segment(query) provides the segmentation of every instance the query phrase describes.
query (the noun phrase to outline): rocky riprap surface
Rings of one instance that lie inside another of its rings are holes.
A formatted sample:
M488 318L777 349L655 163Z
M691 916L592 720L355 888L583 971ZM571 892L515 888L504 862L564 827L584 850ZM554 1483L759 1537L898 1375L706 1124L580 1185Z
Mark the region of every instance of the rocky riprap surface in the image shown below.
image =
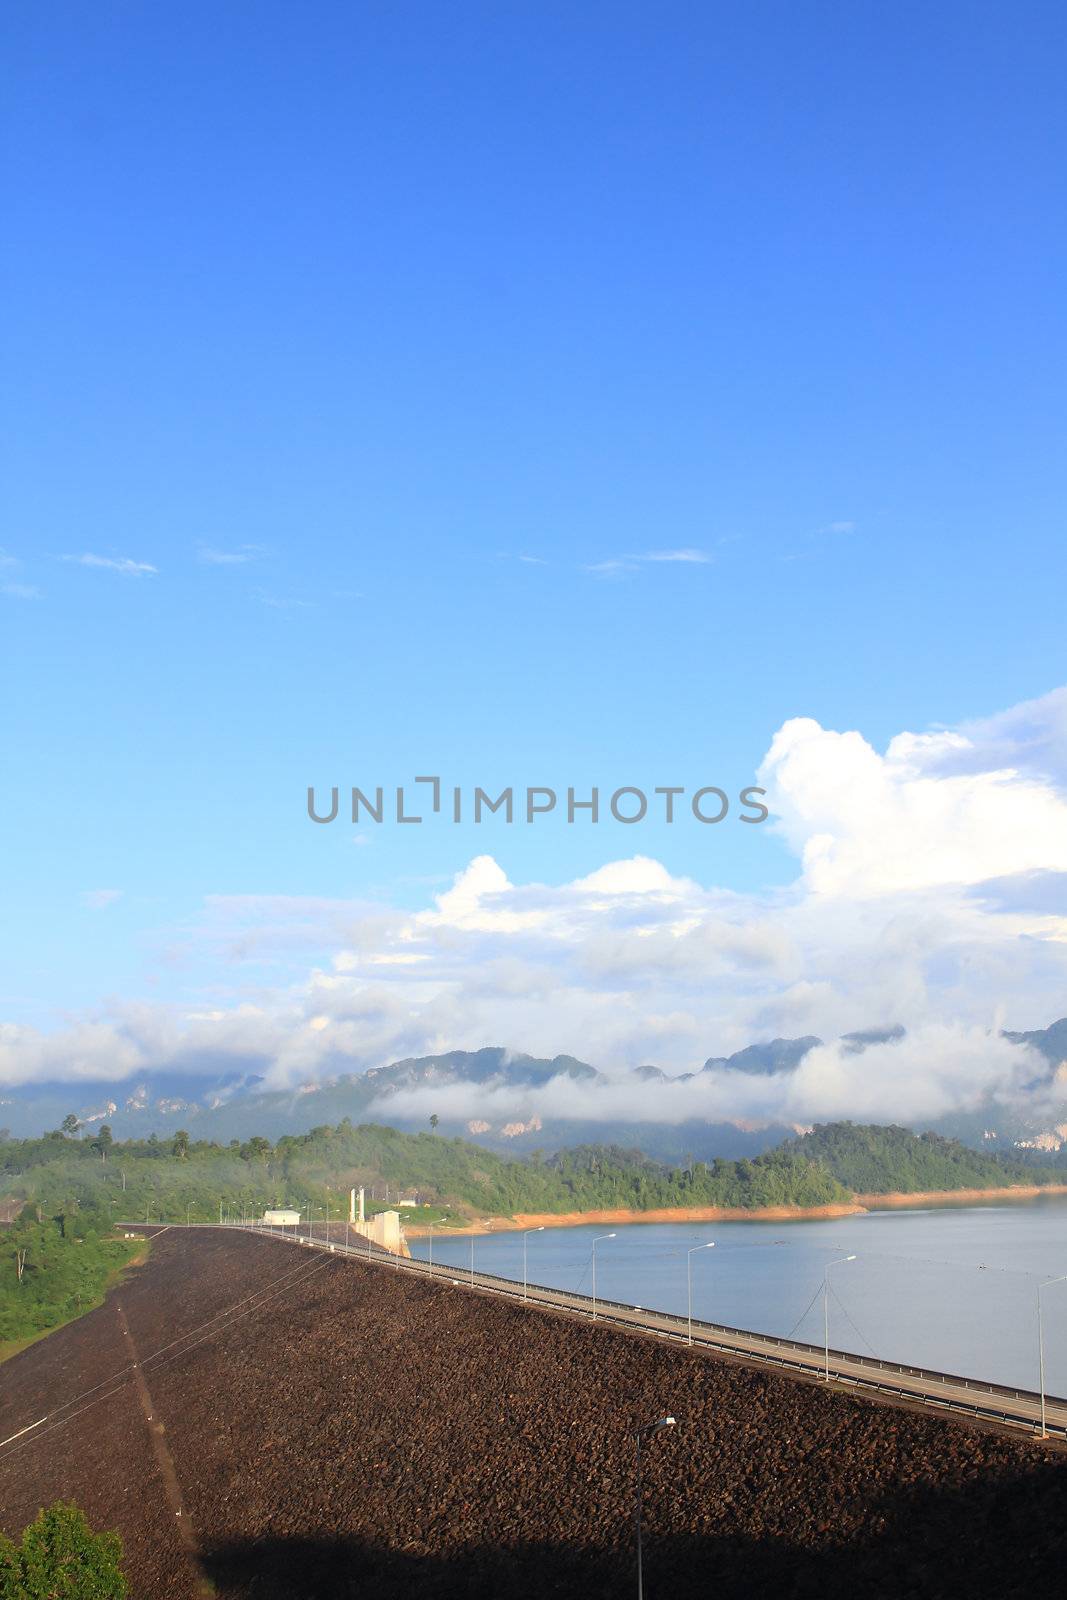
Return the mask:
M0 1367L0 1439L46 1414L62 1417L0 1452L0 1528L14 1533L57 1496L77 1499L97 1527L118 1527L126 1545L133 1600L183 1600L214 1592L224 1600L412 1600L424 1596L613 1598L633 1593L633 1427L669 1411L678 1425L653 1441L644 1474L647 1600L749 1597L998 1597L1060 1593L1067 1559L1067 1454L916 1410L899 1409L564 1317L255 1236L173 1229L154 1240L149 1259L98 1309ZM143 1385L127 1374L132 1347L142 1362Z

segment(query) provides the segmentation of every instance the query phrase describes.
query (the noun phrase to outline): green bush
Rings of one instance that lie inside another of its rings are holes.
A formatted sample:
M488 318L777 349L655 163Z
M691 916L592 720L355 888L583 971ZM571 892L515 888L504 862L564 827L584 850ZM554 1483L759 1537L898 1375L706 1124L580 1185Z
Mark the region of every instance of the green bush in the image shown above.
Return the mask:
M123 1548L117 1532L93 1533L83 1512L75 1505L57 1501L52 1507L42 1508L34 1522L24 1530L20 1545L0 1535L0 1600L123 1600L129 1591L119 1565Z

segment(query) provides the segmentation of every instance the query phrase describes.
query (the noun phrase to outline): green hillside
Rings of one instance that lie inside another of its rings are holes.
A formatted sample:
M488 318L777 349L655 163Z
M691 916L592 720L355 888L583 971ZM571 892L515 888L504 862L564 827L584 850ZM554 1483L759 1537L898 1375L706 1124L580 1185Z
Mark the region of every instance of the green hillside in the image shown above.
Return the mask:
M350 1187L364 1185L374 1208L414 1190L425 1208L420 1215L457 1222L475 1216L717 1206L753 1210L770 1206L810 1207L849 1201L853 1194L1003 1187L1015 1182L1055 1182L1064 1169L1027 1167L978 1153L954 1141L897 1128L830 1124L751 1159L669 1166L619 1146L581 1146L523 1160L506 1159L463 1140L347 1122L270 1142L261 1136L227 1146L190 1140L182 1131L170 1139L113 1142L105 1128L91 1142L55 1132L41 1139L0 1142L0 1217L18 1215L0 1226L0 1345L55 1326L96 1302L110 1273L127 1259L130 1248L112 1238L118 1221L212 1222L223 1216L254 1217L269 1205L294 1205L305 1215L343 1217Z
M911 1193L976 1188L1002 1188L1018 1183L1049 1183L1063 1177L1063 1169L1038 1168L977 1151L957 1141L929 1132L918 1135L900 1126L865 1126L843 1122L817 1126L812 1132L780 1147L817 1161L851 1192L862 1194Z

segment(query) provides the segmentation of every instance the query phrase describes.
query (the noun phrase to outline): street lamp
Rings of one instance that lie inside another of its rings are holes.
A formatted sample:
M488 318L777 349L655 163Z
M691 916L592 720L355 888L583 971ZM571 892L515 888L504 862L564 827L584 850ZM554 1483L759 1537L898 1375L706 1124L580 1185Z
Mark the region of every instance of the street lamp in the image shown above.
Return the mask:
M1037 1290L1037 1306L1039 1365L1040 1409L1041 1423L1040 1437L1047 1438L1044 1346L1042 1311L1042 1291L1050 1286L1067 1281L1066 1275L1039 1283Z
M600 1242L615 1238L617 1234L613 1232L603 1236L599 1236L592 1241L592 1317L594 1321L597 1315L596 1306L597 1297L596 1286L596 1245Z
M668 1416L636 1430L636 1482L635 1505L637 1577L637 1590L638 1600L643 1600L642 1504L642 1445L646 1435L650 1438L659 1430L675 1426L677 1420L672 1416Z
M691 1248L687 1252L687 1278L688 1300L688 1345L692 1347L692 1293L691 1260L692 1255L701 1250L714 1248L716 1242L712 1241Z
M523 1231L523 1296L524 1304L527 1300L527 1237L531 1233L544 1231L544 1225L539 1226L528 1230Z
M853 1261L857 1258L855 1254L850 1254L844 1257L835 1259L827 1264L824 1270L823 1302L824 1314L824 1381L829 1382L830 1375L829 1366L829 1276L831 1268L836 1265Z

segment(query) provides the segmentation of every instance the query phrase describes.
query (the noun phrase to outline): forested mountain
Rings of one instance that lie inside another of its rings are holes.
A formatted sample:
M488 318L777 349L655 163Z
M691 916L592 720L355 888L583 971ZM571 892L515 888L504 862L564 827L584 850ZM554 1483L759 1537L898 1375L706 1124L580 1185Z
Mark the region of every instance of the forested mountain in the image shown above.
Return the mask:
M865 1126L842 1122L818 1126L809 1134L788 1141L780 1148L816 1161L849 1190L858 1194L912 1193L970 1188L1003 1188L1013 1184L1056 1181L1056 1170L1036 1171L1024 1163L981 1153L955 1140L930 1132L918 1134L899 1126Z
M1052 1183L1067 1178L1067 1167L1038 1169L976 1152L951 1140L898 1128L828 1124L754 1158L666 1165L629 1148L588 1144L514 1160L433 1131L410 1135L386 1126L343 1123L271 1141L262 1135L227 1145L191 1140L184 1129L169 1138L114 1142L105 1126L90 1140L55 1131L40 1140L0 1140L0 1219L0 1261L0 1343L53 1326L91 1305L125 1251L111 1240L115 1221L207 1222L260 1215L268 1205L294 1205L305 1218L344 1217L350 1187L364 1185L375 1209L414 1196L420 1208L405 1214L447 1226L470 1218L528 1213L558 1214L617 1208L639 1213L660 1208L722 1207L753 1211L766 1207L812 1207L849 1201L854 1194L1003 1187L1018 1182Z
M745 1103L752 1076L780 1079L786 1105L790 1077L822 1041L809 1035L756 1042L732 1053L712 1055L694 1072L668 1074L653 1063L607 1071L567 1054L541 1058L497 1047L408 1058L362 1071L347 1070L280 1090L266 1087L270 1062L246 1062L244 1070L222 1070L216 1075L168 1070L121 1082L28 1084L0 1089L0 1126L20 1137L37 1137L72 1114L89 1136L106 1123L117 1137L143 1139L154 1130L164 1142L182 1128L197 1140L223 1144L257 1135L274 1140L345 1120L387 1122L403 1131L418 1132L431 1111L438 1115L441 1131L507 1156L582 1142L625 1145L661 1160L690 1166L699 1159L754 1157L795 1131L784 1122L724 1120L724 1105ZM1067 1018L1042 1029L1003 1037L1033 1050L1031 1088L1042 1091L1014 1105L988 1102L944 1116L933 1127L979 1149L1057 1151L1067 1130L1048 1109L1047 1088L1067 1054ZM905 1035L897 1026L865 1029L843 1035L835 1044L847 1056L896 1045ZM684 1119L671 1118L668 1099L684 1083ZM581 1086L581 1121L575 1113L575 1089ZM878 1071L892 1072L891 1058L883 1055ZM619 1116L619 1086L628 1111Z

